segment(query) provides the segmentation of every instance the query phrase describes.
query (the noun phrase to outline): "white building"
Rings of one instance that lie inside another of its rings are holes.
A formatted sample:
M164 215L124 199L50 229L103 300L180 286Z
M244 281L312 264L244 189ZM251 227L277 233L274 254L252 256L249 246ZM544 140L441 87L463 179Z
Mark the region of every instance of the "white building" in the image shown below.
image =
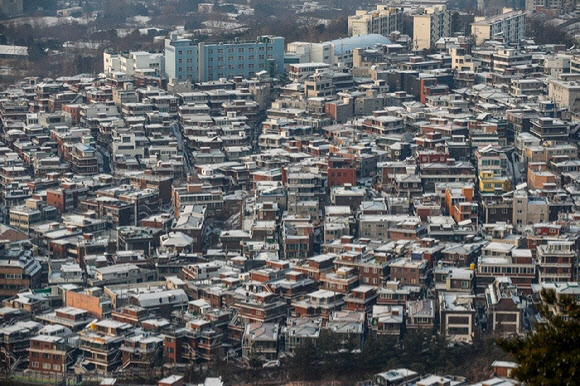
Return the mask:
M413 16L413 49L416 50L430 49L441 37L447 37L451 35L451 19L450 14L445 5L435 5L435 6L424 9L422 13L417 14Z
M444 292L439 295L441 333L452 341L459 341L471 343L474 335L475 323L475 319L474 296L469 294L456 292Z
M487 40L503 39L508 43L514 43L518 42L525 37L526 25L526 13L523 11L514 11L510 9L504 9L504 13L489 18L481 17L475 17L475 21L471 26L472 35L475 36L477 46Z
M117 135L113 137L113 154L117 155L121 154L127 156L143 158L145 154L145 149L143 146L139 146L136 136L134 132L125 132L123 133L117 133Z
M127 54L113 54L106 52L103 53L104 73L109 74L115 72L121 72L129 75L133 75L137 72L150 72L156 75L162 74L164 71L164 57L163 53L152 53L140 51L136 52L131 52Z
M524 225L541 223L549 220L549 205L547 199L544 197L539 197L529 196L526 190L514 190L513 207L513 216L512 223L520 227Z
M364 49L391 44L391 40L380 34L371 33L363 35L317 43L299 42L295 42L289 43L286 51L287 57L294 57L300 64L315 63L320 63L332 65L338 64L351 67L353 64L353 54L355 49Z
M568 109L573 112L580 112L580 80L572 80L568 81L557 79L548 79L548 96L559 108Z
M571 63L572 55L560 53L556 54L548 55L544 58L544 72L546 75L557 76L558 74L571 72Z
M293 42L288 44L287 49L287 53L292 54L299 58L299 63L319 63L334 64L334 54L332 45L327 42L320 43L298 42Z

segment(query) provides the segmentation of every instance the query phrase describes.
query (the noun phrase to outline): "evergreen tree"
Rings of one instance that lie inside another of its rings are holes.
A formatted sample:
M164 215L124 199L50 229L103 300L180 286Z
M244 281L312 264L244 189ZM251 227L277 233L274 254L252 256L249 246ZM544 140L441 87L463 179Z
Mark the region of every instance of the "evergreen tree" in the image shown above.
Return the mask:
M541 321L535 325L535 331L531 331L523 336L503 339L499 339L499 345L513 356L519 367L513 372L516 379L529 384L537 385L541 384L550 385L568 385L577 384L580 374L580 309L576 299L570 296L557 296L553 290L548 291L544 289L541 294L544 303L539 306L539 313L545 320Z
M295 349L292 357L289 362L289 366L291 373L293 379L304 381L313 381L319 379L321 375L320 366L321 356L317 348L312 341L308 340Z

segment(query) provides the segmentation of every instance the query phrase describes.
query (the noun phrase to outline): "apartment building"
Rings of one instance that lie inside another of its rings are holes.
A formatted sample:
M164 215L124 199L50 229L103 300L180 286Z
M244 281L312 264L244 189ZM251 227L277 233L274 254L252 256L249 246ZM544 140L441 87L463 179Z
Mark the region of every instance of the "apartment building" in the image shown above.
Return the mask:
M384 5L377 5L376 10L371 11L357 10L355 16L348 16L348 32L349 36L354 36L372 34L378 34L389 37L394 31L402 31L403 9Z
M580 285L577 280L572 282L543 282L533 285L533 293L535 297L544 301L542 294L542 290L554 291L556 298L558 301L555 305L547 304L549 310L555 315L562 316L568 312L566 308L560 305L561 297L564 296L570 296L580 300Z
M310 318L304 317L302 318L288 318L285 326L282 328L281 332L284 336L284 340L285 350L292 352L301 347L308 342L315 345L320 335L322 324L322 318Z
M89 315L88 311L74 307L66 306L68 307L59 308L52 312L42 314L37 316L36 319L46 325L60 325L69 328L72 332L76 332L80 331L93 320Z
M542 141L567 141L569 137L569 125L565 123L561 120L547 117L541 117L530 121L531 125L530 129L530 133L538 138Z
M376 305L372 307L372 312L370 321L371 329L379 335L387 335L400 336L403 330L405 323L405 319L404 306L398 305Z
M252 355L257 355L266 360L277 360L281 346L281 342L280 325L277 323L248 323L245 327L242 342L242 358L247 362L249 362Z
M295 314L300 317L313 317L320 316L323 320L328 320L333 312L340 309L345 305L345 301L343 299L344 294L340 292L321 289L308 294L307 294L305 298L300 300L296 300L292 302Z
M548 96L559 108L568 109L572 112L576 113L580 111L580 82L577 80L564 80L560 77L556 78L548 78Z
M324 255L319 255L309 258L305 264L296 266L295 265L294 270L298 271L303 273L314 280L317 281L328 272L332 271L334 267L333 262L337 256L333 254L322 254Z
M359 222L359 232L361 237L377 240L399 239L418 240L427 234L427 227L425 223L421 222L420 218L415 216L399 215L361 215Z
M134 52L116 54L105 52L103 54L104 73L109 74L117 72L122 72L129 76L135 75L136 72L148 72L150 71L157 76L163 73L165 60L163 53L154 53L139 51Z
M247 78L255 77L256 73L266 71L272 76L278 76L284 73L284 37L260 36L254 41L242 41L237 39L233 41L213 43L199 42L179 37L173 33L170 38L165 40L165 76L170 79L174 79L180 82L188 80L194 82L204 82L216 80L223 78L230 79L236 76Z
M222 191L214 188L212 186L200 184L187 184L186 186L178 187L172 186L172 200L176 218L179 218L182 208L187 205L202 205L206 206L207 214L209 216L214 216L221 213L224 204Z
M378 295L375 287L367 285L362 285L355 288L344 298L346 305L346 309L356 311L366 312L367 313L371 311L378 297Z
M562 14L572 12L576 9L576 1L572 0L525 0L525 7L526 11L531 11L536 13L545 12L553 12L557 14Z
M406 258L401 258L389 262L390 274L390 280L397 281L403 285L422 286L428 284L429 276L428 261L424 259L418 260L413 260Z
M139 267L133 264L118 264L113 266L99 267L94 270L94 277L90 281L92 285L106 285L125 284L145 282L154 280L156 276L154 271L142 268Z
M24 9L23 5L25 0L0 0L0 12L6 17L14 17L22 15Z
M458 292L473 293L475 282L475 272L468 268L449 266L445 266L439 262L439 265L433 269L435 288L438 291L447 291Z
M456 188L448 186L445 191L445 206L450 216L454 218L457 223L467 220L475 222L477 221L478 211L478 204L472 200L474 200L474 186L471 184L462 186L461 188Z
M451 36L451 16L445 5L434 5L433 7L425 8L421 13L413 15L413 49L416 50L430 49L440 38Z
M162 363L163 346L164 337L160 335L155 335L148 333L141 334L127 337L119 350L122 352L122 365L123 369L145 369L149 368L153 365L157 365Z
M4 355L0 355L0 363L5 369L9 369L16 362L22 361L29 357L28 351L30 346L30 339L38 334L39 330L42 328L42 324L31 321L15 321L15 322L0 329L0 351ZM4 354L6 353L11 353L8 355Z
M426 330L433 329L435 325L435 302L431 299L421 299L419 300L407 301L405 307L406 314L405 327L407 330L428 329Z
M30 288L37 288L40 286L42 273L41 274L42 267L38 260L33 257L31 251L25 251L16 250L9 251L7 256L3 256L0 260L0 298L4 298L16 295L19 291Z
M81 143L77 143L72 149L71 153L71 157L72 171L77 174L84 175L93 175L97 174L99 170L98 165L98 159L95 148L87 144Z
M84 330L79 333L79 348L83 354L83 360L79 365L84 369L89 370L93 370L100 374L107 374L119 367L122 363L122 355L120 348L123 344L126 336L131 332L133 327L129 324L110 320L102 320L89 325L89 328Z
M527 181L529 189L541 189L552 190L559 189L561 186L560 176L555 174L548 170L547 165L543 162L528 162Z
M488 319L488 327L493 331L503 334L518 334L522 332L523 323L522 325L523 308L521 300L518 294L517 289L512 283L510 277L499 277L485 289L485 296L487 305Z
M378 295L377 304L381 305L388 304L396 304L403 305L411 298L412 294L410 287L404 286L398 281L386 281L385 285L377 291Z
M575 266L576 254L573 241L559 240L548 240L546 244L537 246L536 254L538 263L538 282L569 282L578 278L573 278Z
M512 283L516 286L518 290L524 293L531 293L532 283L536 277L536 261L532 256L532 252L528 249L517 249L514 245L505 243L492 242L482 249L482 255L478 258L477 267L477 287L480 291L484 291L497 277L505 276L510 278Z
M510 48L498 47L496 51L493 55L493 62L492 66L494 72L501 74L507 74L511 71L513 71L513 68L517 66L524 66L532 64L532 54L518 49Z
M73 348L68 346L65 338L58 336L53 336L40 334L30 339L29 358L29 370L39 372L51 374L65 374L73 362Z
M503 40L507 43L517 43L525 37L526 27L526 13L523 11L514 11L510 9L504 9L504 13L489 18L481 17L475 17L475 21L471 26L471 32L475 37L477 46L488 40L494 40L499 39Z
M549 220L550 211L548 199L546 197L534 196L530 195L526 190L514 190L513 205L513 215L512 224L520 227L525 225L542 223Z
M470 343L473 339L475 326L475 317L476 311L474 305L474 296L469 294L461 293L445 292L439 295L439 313L441 333L449 339L453 341L466 342Z
M272 293L260 292L259 293L253 294L242 300L236 302L236 307L238 307L240 311L240 318L247 323L265 323L281 321L286 315L286 302L282 301L280 297Z
M350 291L359 286L359 277L356 273L354 268L345 267L341 267L334 272L328 273L319 279L323 289L325 289L329 291L333 291L345 294L349 293Z
M43 203L42 201L33 199L27 199L24 206L13 206L10 210L10 225L15 228L28 232L34 224L45 221L52 221L56 219L57 209L54 207Z
M511 190L511 178L500 175L498 175L493 171L480 170L478 175L479 183L479 189L480 193L501 194L505 193Z

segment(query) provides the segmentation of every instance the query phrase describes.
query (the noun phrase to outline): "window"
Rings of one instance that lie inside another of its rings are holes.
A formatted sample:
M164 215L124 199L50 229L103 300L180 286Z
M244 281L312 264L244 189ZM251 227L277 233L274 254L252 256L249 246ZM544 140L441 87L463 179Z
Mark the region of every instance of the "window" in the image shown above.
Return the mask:
M244 61L244 59L245 61L244 56L238 56L238 60L240 61Z
M55 365L57 364L53 365L53 370L56 371L60 371L61 367L60 365Z
M255 60L255 56L253 55L251 55L247 58L250 60Z
M34 361L33 363L32 361L32 367L34 368L38 368L39 366L39 362Z
M51 368L51 364L49 363L43 363L43 364L42 368L46 370L50 370Z

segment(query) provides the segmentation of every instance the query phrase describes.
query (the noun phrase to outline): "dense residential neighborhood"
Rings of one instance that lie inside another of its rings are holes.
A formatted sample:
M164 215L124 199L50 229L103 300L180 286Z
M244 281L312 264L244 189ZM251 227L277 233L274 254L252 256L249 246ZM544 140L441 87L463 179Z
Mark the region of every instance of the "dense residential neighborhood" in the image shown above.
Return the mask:
M276 375L308 357L310 346L333 357L361 355L371 358L369 347L387 345L407 356L413 339L454 352L477 352L495 338L521 336L548 322L539 312L547 292L580 299L580 51L563 41L539 42L528 35L527 20L541 14L575 15L576 1L507 1L494 15L483 12L459 30L453 4L444 0L383 2L349 15L343 37L321 41L293 41L273 34L202 40L181 26L159 35L160 51L105 49L99 57L102 73L72 73L56 77L25 76L0 90L0 366L3 378L27 383L115 385L137 377L165 386L259 383L265 379L243 380L222 367ZM519 364L495 351L478 373L448 373L446 368L389 367L394 361L359 371L348 382L370 385L519 385L511 375ZM31 48L3 45L0 54L10 67L23 63ZM22 1L0 1L3 16L17 17L24 13ZM87 11L70 3L58 16L72 18ZM325 10L323 3L305 2L297 13ZM239 15L252 15L253 7L230 4ZM211 14L215 3L199 3L199 13ZM552 306L553 315L564 315L566 310ZM230 20L225 30L243 26ZM406 20L412 22L412 31L404 32ZM481 12L488 2L477 1Z

